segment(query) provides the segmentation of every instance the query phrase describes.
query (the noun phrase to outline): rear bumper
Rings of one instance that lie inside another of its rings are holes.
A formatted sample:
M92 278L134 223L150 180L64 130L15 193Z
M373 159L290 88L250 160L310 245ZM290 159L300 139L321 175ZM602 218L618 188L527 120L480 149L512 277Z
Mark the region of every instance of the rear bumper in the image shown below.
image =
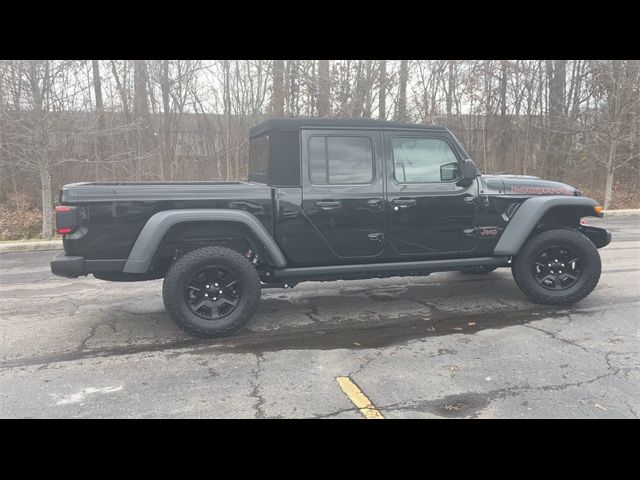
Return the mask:
M56 254L50 262L51 271L55 275L70 278L75 278L81 276L85 276L91 273L110 272L122 272L126 260L119 259L113 260L87 260L83 257L66 255L64 251Z
M68 256L63 252L58 252L50 262L51 272L55 275L69 278L73 278L87 275L86 268L86 263L84 257L74 256Z

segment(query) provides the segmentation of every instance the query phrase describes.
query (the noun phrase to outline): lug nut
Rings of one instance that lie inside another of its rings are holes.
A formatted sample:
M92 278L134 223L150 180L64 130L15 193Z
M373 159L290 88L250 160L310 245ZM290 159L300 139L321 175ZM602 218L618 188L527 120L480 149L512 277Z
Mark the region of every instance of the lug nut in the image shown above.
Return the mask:
M206 293L203 295L206 297L210 296Z
M219 290L219 294L222 295L223 294L223 290Z
M214 283L214 287L218 287L220 285L218 283Z

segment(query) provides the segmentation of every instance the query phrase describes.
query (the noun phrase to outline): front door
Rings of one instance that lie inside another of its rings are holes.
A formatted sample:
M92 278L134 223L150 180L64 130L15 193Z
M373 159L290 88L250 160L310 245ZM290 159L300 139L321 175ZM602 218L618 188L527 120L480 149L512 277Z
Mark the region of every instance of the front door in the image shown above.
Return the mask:
M478 186L476 181L466 188L455 184L460 177L462 158L448 137L444 132L420 133L386 131L384 135L385 147L387 194L385 205L387 224L387 239L397 255L403 257L428 258L443 255L457 255L473 251L476 247L477 240L473 229L476 215Z
M347 259L375 257L382 253L384 242L384 205L381 136L379 130L343 130L313 129L301 131L301 145L303 196L303 210L335 257Z

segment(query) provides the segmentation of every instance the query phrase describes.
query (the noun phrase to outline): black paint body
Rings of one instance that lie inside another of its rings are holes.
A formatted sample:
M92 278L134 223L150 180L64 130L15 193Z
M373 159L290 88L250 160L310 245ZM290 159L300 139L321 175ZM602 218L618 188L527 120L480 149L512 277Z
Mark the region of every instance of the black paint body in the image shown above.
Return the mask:
M269 150L270 165L256 173L250 168L252 183L238 182L85 183L65 185L60 193L61 204L77 207L78 225L73 233L64 236L65 255L82 257L87 260L126 261L144 225L156 213L167 210L194 209L233 209L247 211L256 217L273 237L285 257L288 267L305 267L466 258L490 256L509 220L522 202L534 195L581 195L573 187L556 182L543 181L534 177L500 176L479 176L468 184L454 180L448 182L401 184L394 180L391 141L395 136L443 139L448 143L460 163L469 157L463 147L448 129L362 120L272 120L252 129L252 138L273 134L274 141ZM373 146L374 174L370 185L313 185L308 174L308 138L317 133L355 135L369 138ZM203 243L219 241L214 222L189 231L182 240ZM167 264L166 253L159 252L153 268ZM289 169L286 176L281 169Z

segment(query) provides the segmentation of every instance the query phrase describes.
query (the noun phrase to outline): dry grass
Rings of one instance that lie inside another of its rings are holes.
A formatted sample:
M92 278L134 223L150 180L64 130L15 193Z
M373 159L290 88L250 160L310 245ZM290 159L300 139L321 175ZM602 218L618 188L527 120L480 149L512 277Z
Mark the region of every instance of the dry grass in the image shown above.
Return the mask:
M41 236L42 222L42 217L40 209L32 202L26 194L18 194L17 196L13 195L8 198L6 202L0 204L0 241L6 241L38 238Z

